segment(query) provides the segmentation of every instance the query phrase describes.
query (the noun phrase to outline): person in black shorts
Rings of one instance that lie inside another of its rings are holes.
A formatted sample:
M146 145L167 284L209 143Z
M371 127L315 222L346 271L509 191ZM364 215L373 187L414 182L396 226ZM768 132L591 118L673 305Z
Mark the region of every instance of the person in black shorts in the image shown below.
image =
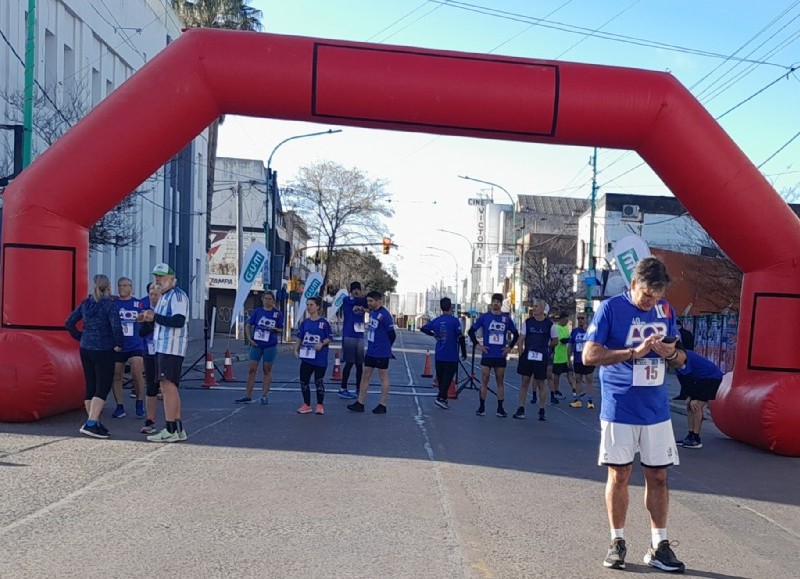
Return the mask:
M697 449L702 448L703 444L700 437L700 431L704 416L704 410L709 400L714 400L723 376L722 371L712 362L691 350L686 350L686 361L685 365L676 369L677 375L685 378L687 416L689 431L686 437L682 441L678 441L684 448Z
M545 304L543 300L537 299L532 302L529 316L522 327L523 338L520 342L517 372L522 378L519 394L519 406L512 418L519 419L525 419L525 402L532 376L534 384L536 398L539 404L538 416L540 421L545 421L546 383L550 348L557 343L558 335L553 323L545 314Z
M572 361L575 378L575 387L574 400L570 403L570 407L575 408L580 408L583 404L582 398L586 396L587 408L591 409L595 408L592 395L593 389L593 378L594 366L586 365L582 364L582 353L586 336L587 314L583 313L578 313L576 317L577 321L576 327L572 330L568 344L568 359Z

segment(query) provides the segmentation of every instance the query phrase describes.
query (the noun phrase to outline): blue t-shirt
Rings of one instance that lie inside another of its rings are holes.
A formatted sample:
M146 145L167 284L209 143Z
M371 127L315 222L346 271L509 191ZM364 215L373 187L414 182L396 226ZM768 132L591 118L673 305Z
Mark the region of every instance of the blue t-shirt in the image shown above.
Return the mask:
M722 371L712 362L691 350L686 350L685 352L687 359L684 367L675 371L679 374L686 375L696 379L713 379L720 380L724 377Z
M524 347L521 359L533 362L548 362L550 353L550 340L558 336L555 326L552 320L546 317L542 320L538 320L534 317L530 317L525 320L523 328L524 338Z
M114 302L118 310L123 331L124 341L122 352L140 351L144 350L144 343L139 334L140 324L136 321L136 317L147 308L143 308L143 301L133 297L124 300L117 297Z
M283 327L283 319L281 311L275 308L268 310L262 307L257 307L250 316L246 322L252 326L252 339L262 348L271 347L275 347L277 344L279 332Z
M464 334L459 320L451 314L444 314L422 326L421 331L432 335L436 338L435 353L435 360L439 362L456 362L459 360L458 353L458 338Z
M392 346L389 336L390 331L395 332L395 326L393 318L386 308L382 307L370 312L369 324L366 331L367 343L367 348L366 355L378 358L390 358L392 354L391 348Z
M478 329L482 330L483 345L488 348L488 352L482 353L482 358L504 358L503 349L509 346L508 337L508 331L518 337L518 332L514 323L511 317L508 313L501 313L496 315L491 312L486 312L479 317L475 323L470 329L470 336L476 336Z
M602 394L601 419L612 422L641 425L657 424L670 419L669 397L666 385L666 362L653 351L646 356L633 362L627 361L612 365L601 366L599 374ZM648 311L643 311L632 303L629 292L625 292L609 299L602 303L587 330L586 341L594 342L614 351L636 347L651 335L678 336L675 313L670 304L664 300L660 300L655 307Z
M346 296L342 304L343 321L342 336L354 338L363 339L365 330L365 321L364 312L367 306L366 298L358 298L351 296Z
M582 353L586 339L587 332L586 328L576 327L571 332L569 343L572 347L573 357L573 364L583 364L582 359Z
M315 346L327 339L331 339L332 335L331 327L328 321L324 318L320 318L313 320L307 318L302 321L298 330L298 338L300 342L299 354L301 361L316 366L323 367L327 367L329 347L326 343L319 351L315 351Z

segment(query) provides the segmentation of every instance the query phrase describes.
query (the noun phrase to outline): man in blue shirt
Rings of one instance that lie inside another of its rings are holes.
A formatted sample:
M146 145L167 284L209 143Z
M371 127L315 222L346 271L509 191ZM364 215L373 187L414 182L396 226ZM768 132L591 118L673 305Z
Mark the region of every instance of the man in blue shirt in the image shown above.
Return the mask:
M449 297L444 297L439 301L443 314L419 328L424 333L436 338L435 355L435 365L439 391L435 404L443 409L448 409L448 388L456 373L458 368L458 350L461 349L462 360L466 360L466 343L460 321L452 315L452 302Z
M628 486L635 454L639 452L645 480L646 507L650 514L651 545L644 557L644 563L668 572L684 572L684 564L676 558L667 538L668 499L667 468L679 462L670 416L669 397L665 383L666 367L678 368L685 364L687 354L676 348L678 334L674 309L662 298L670 281L664 263L652 256L639 261L634 268L629 291L611 298L601 304L587 332L583 353L583 364L601 366L599 375L602 389L601 428L599 464L608 466L608 477L605 496L612 541L603 566L618 569L624 569L626 550L624 531L628 502Z
M357 398L363 373L365 350L364 343L366 299L362 295L362 286L357 280L350 284L350 295L346 296L342 304L343 325L342 330L342 353L344 365L342 372L342 378L341 387L338 393L339 398L352 399ZM355 393L348 391L348 382L351 371L354 366L356 370Z
M392 346L396 338L395 324L393 318L387 309L383 307L383 297L378 291L372 291L367 294L367 304L370 311L369 326L366 330L367 348L364 362L365 370L360 385L358 399L346 407L353 412L363 412L369 386L369 381L374 369L378 369L382 386L380 402L373 410L373 414L387 414L386 404L390 385L388 371L389 360L393 357L392 352Z
M709 400L714 400L724 374L714 363L693 351L686 349L686 364L676 369L677 375L682 378L681 385L685 391L689 434L679 443L685 448L698 449L703 447L700 437L700 432L704 414L704 410Z
M518 332L511 316L501 311L503 296L499 293L494 293L491 299L490 311L482 314L467 332L474 346L482 351L481 361L482 371L479 410L475 411L478 416L485 416L485 402L487 394L491 370L494 369L497 388L497 416L505 418L507 414L503 408L504 394L504 379L507 355L514 347L519 337ZM479 344L477 338L477 330L482 330L483 345ZM509 332L512 337L510 343L508 339Z

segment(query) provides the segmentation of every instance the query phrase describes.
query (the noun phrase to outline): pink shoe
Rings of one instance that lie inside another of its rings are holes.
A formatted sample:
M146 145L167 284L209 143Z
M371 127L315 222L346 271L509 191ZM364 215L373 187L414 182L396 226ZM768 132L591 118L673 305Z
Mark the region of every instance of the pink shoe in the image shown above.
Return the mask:
M302 414L308 414L312 412L313 411L310 405L306 404L303 404L302 406L297 409L297 413Z
M324 408L322 404L318 404L316 405L315 414L320 415L324 415Z

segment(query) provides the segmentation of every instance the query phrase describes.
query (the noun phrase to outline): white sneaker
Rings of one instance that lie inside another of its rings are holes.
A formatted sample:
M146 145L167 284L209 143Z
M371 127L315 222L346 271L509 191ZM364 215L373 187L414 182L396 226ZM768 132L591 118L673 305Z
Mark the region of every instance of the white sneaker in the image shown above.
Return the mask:
M171 433L165 428L157 434L147 437L147 440L153 442L175 442L182 441L178 432Z

